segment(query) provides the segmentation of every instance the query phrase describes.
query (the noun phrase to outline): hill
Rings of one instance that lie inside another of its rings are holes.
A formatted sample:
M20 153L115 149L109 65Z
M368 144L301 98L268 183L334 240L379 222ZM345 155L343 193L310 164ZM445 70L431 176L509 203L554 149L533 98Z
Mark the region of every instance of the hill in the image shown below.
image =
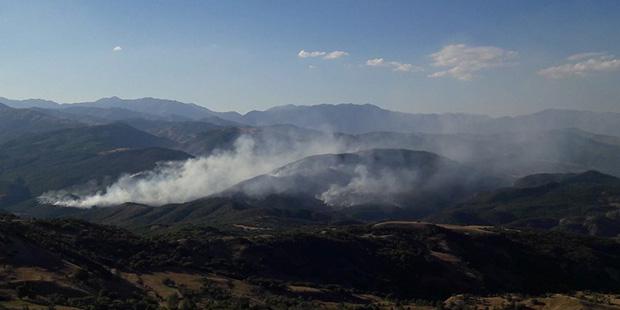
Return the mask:
M81 219L96 223L121 226L136 231L148 230L153 227L176 229L190 225L206 225L229 230L242 227L253 228L260 230L281 230L304 226L315 226L335 222L341 218L346 218L332 213L322 202L314 200L310 201L296 197L273 196L263 199L250 199L239 197L209 197L186 203L178 204L171 204L157 207L128 203L119 206L85 209L63 208L39 206L40 214L47 217L68 217Z
M472 169L432 153L399 149L373 149L352 153L317 155L308 157L281 167L268 174L256 177L238 184L223 193L223 196L239 193L258 198L274 194L318 199L337 209L362 205L386 205L400 207L423 214L445 206L479 190L492 188L501 184L501 180L478 172Z
M0 305L50 305L83 308L88 305L124 309L130 308L153 309L159 306L185 304L185 309L232 308L319 308L340 303L344 306L360 306L433 305L444 304L444 299L456 294L520 294L566 293L577 290L614 291L620 289L620 245L612 240L567 235L495 230L474 227L440 226L417 222L390 222L359 226L331 226L283 231L228 232L206 227L192 226L147 237L109 226L100 226L74 220L39 221L0 216L0 262L3 267L0 271Z
M0 102L4 104L13 108L19 109L32 108L52 109L59 108L60 104L49 100L39 99L33 99L17 100L9 99L4 97L0 97Z
M460 114L422 114L406 113L387 110L370 104L361 105L351 104L319 104L321 105L303 106L289 105L272 108L264 111L253 111L244 115L242 119L247 124L260 125L288 124L311 129L357 134L381 131L404 132L416 132L440 134L466 133L477 134L498 134L522 132L543 131L571 128L578 128L582 130L604 135L620 136L620 113L607 113L584 111L553 109L525 115L500 117L495 118L482 115Z
M55 117L34 110L26 109L15 109L1 103L3 101L0 101L0 143L8 141L19 137L23 135L45 132L66 128L70 128L82 126L79 122L63 118Z
M188 103L184 103L177 101L153 98L127 99L123 99L116 97L110 97L108 98L103 98L93 102L84 102L71 104L72 107L79 107L114 108L119 108L147 114L156 115L162 117L179 117L188 120L198 120L208 118L214 118L231 119L233 120L239 115L234 112L223 112L225 113L214 112L204 107L194 104Z
M243 126L239 127L239 124L219 119L211 119L200 121L171 121L138 119L126 119L123 123L156 136L164 138L173 141L177 144L177 148L194 155L206 155L219 148L226 149L231 148L236 138L238 138L243 131ZM225 135L221 138L217 137L224 132L239 132L239 134L234 135Z
M520 132L545 131L570 128L575 128L602 135L620 136L620 113L607 113L587 111L552 109L526 115L495 117L480 115L447 113L443 114L420 114L392 111L369 104L342 104L292 105L279 106L262 111L252 111L243 115L236 112L215 112L199 105L171 100L154 98L124 99L116 97L103 98L95 101L70 104L63 104L41 99L13 100L0 97L0 102L15 108L35 108L51 110L61 110L73 108L69 113L94 116L93 111L85 108L124 110L140 114L140 118L154 118L171 121L179 121L188 120L214 122L228 121L254 126L277 125L287 124L310 129L356 134L380 131L405 132L419 132L439 134L458 133L485 134L496 134ZM111 119L119 120L124 118L119 114L108 112Z
M0 181L12 183L18 180L24 184L33 196L37 196L48 190L56 190L79 184L85 185L91 181L100 182L109 181L125 173L133 173L153 168L158 161L178 160L189 158L188 154L164 148L174 144L168 140L159 138L122 124L107 125L60 130L26 137L0 144Z
M485 122L474 124L463 130L468 130L473 132L484 133L495 132L493 133L512 132L545 131L549 130L571 128L576 128L593 133L605 135L620 136L620 113L600 112L573 110L557 109L549 109L535 113L511 117L501 117L492 119Z
M620 176L620 158L615 154L620 154L620 145L618 137L594 134L574 128L563 129L495 134L439 134L376 132L353 136L347 138L349 145L356 145L360 148L403 148L433 152L495 175L503 175L517 178L536 173L581 172L592 170L597 170L610 174Z
M62 104L42 99L13 100L0 97L0 102L15 108L35 108L51 110L67 110L68 114L97 118L93 109L115 110L101 113L107 120L119 120L129 118L117 113L123 110L132 112L133 118L158 119L170 121L203 121L216 123L229 121L254 126L277 125L287 124L310 129L355 134L382 131L403 132L407 133L418 132L441 134L467 133L476 134L496 134L554 130L558 129L575 128L602 135L620 136L620 113L606 113L587 111L552 109L525 115L498 117L467 114L423 114L407 113L387 110L371 104L324 104L305 106L289 105L276 107L262 111L252 111L243 115L236 112L215 112L199 105L171 100L153 98L123 99L116 97L103 98L96 101L70 104Z
M432 218L435 222L488 225L504 225L509 226L568 231L587 234L614 237L620 236L620 179L593 171L579 174L543 174L528 176L515 182L515 186L481 194L457 207Z
M328 152L342 152L378 148L396 148L432 152L494 175L516 178L535 173L581 172L593 170L620 176L620 157L616 156L620 151L620 139L614 136L600 135L573 128L521 133L485 134L437 134L415 133L377 132L356 135L346 134L334 134L287 125L260 126L256 127L233 124L216 124L201 122L171 122L136 120L129 120L127 124L156 135L176 141L179 145L179 149L194 155L207 155L218 149L230 150L234 148L235 141L242 136L252 138L257 150L271 148L283 152L289 152L314 146L320 151L320 146L332 147Z
M224 119L234 121L240 117L240 114L233 112L214 112L204 107L194 104L170 100L154 98L124 99L116 97L103 98L92 102L68 103L59 103L47 100L36 99L14 100L0 97L0 101L11 107L18 108L34 108L50 110L67 110L61 112L65 112L75 115L82 115L98 117L103 117L109 120L118 120L127 119L117 112L124 110L133 112L131 118L136 118L136 114L143 118L149 119L154 118L166 120L193 120L216 119ZM93 113L98 110L103 114L98 116ZM113 111L102 111L98 109L109 110Z
M436 133L453 132L467 124L485 121L488 117L479 115L457 114L414 114L390 111L368 104L363 105L347 104L332 105L327 103L322 105L302 106L291 105L272 108L265 111L253 111L243 115L243 121L252 125L264 125L289 124L304 128L354 134L378 131L411 132L432 132Z
M124 121L133 119L156 120L160 120L164 121L170 119L175 119L174 117L168 117L168 118L146 113L139 112L121 108L107 108L91 107L67 106L67 107L55 109L46 109L32 108L49 115L61 118L76 120L91 125L101 125L119 121ZM182 119L180 118L175 118L177 120Z

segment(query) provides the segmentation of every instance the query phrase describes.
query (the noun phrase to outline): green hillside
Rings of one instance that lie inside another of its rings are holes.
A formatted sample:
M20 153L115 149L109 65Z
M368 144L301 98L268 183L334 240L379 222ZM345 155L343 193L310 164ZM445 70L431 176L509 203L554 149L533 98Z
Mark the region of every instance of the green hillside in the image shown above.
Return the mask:
M106 179L113 179L125 173L133 173L153 168L156 162L190 158L185 153L164 148L173 145L170 141L153 136L122 124L67 129L30 136L6 142L0 146L0 181L7 183L23 182L33 197L37 196L48 190L55 190L92 181L102 182Z
M496 225L505 225L517 227L527 227L543 229L564 230L595 235L610 236L620 236L620 179L593 171L579 174L546 174L529 176L517 181L513 187L481 194L457 207L430 218L436 222L467 224Z
M46 114L32 109L16 109L8 107L0 102L0 143L8 141L27 134L32 134L52 131L65 128L73 128L82 126L79 122L52 116Z

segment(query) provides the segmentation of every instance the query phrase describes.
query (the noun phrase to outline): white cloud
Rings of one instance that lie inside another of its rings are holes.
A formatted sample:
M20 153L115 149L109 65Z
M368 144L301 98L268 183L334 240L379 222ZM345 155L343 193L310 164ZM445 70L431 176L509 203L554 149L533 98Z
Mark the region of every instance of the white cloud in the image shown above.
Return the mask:
M462 80L471 80L477 72L485 69L510 65L512 60L518 56L518 52L503 49L498 47L490 46L468 46L464 44L454 44L445 46L439 51L430 55L433 61L432 65L438 67L446 67L446 70L435 72L428 76L432 78L450 77Z
M315 51L309 52L302 49L298 54L298 57L301 58L313 58L323 56L327 53L325 52L319 51Z
M383 58L373 58L375 59L370 59L366 61L366 65L369 66L382 66L386 63L385 62Z
M313 65L308 65L308 69L312 70L317 68L317 66Z
M394 67L393 69L394 71L403 72L410 72L414 69L413 65L405 63L391 62L391 63Z
M554 79L559 79L573 77L583 77L596 72L605 72L620 71L620 60L614 56L603 52L591 52L572 55L567 58L568 62L564 64L550 67L539 70L538 74L547 78Z
M115 46L112 50L112 51L117 52L118 52L122 51L122 47L118 46Z
M407 72L422 71L422 68L415 66L411 64L394 61L386 61L382 58L373 58L366 61L366 66L377 67L385 67L390 68L394 71L399 72Z
M592 58L594 57L607 55L607 53L605 52L587 52L583 53L580 53L572 55L566 58L567 60L571 61L575 61L584 59L588 58Z
M329 52L321 51L306 51L302 49L297 55L300 58L312 58L321 57L326 60L332 60L340 58L349 55L349 53L344 51L333 51Z
M344 51L334 51L327 53L322 59L331 60L343 57L348 55L350 54Z

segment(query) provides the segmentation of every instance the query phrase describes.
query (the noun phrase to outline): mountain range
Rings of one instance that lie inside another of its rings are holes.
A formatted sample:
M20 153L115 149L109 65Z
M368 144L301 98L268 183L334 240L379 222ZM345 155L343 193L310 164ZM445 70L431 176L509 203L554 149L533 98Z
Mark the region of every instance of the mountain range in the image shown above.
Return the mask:
M0 209L23 215L43 217L72 216L104 223L145 227L151 225L177 225L188 222L230 225L239 222L277 227L293 224L314 225L346 221L371 221L393 219L421 219L460 224L503 225L568 231L596 235L615 236L615 200L599 200L616 191L617 183L604 184L566 183L564 176L579 176L592 170L606 177L620 176L620 139L615 135L617 114L551 110L524 116L496 118L486 116L452 114L438 115L412 114L389 111L370 105L351 105L284 106L245 114L214 112L198 105L151 98L128 100L112 97L93 102L62 104L41 100L0 100L0 125L4 130L0 136ZM180 173L173 171L160 176L149 172L167 162L181 163L191 157L209 164L192 168L192 173L211 173L209 169L253 169L250 164L239 167L235 160L256 161L256 171L209 185L222 189L215 191L200 185L201 177L188 181L198 185L187 199L152 206L129 200L114 206L82 210L59 208L40 198L47 193L73 200L94 193L103 193L123 175L139 183L142 177L157 180ZM497 203L495 199L510 191L527 193L520 200ZM571 190L590 195L576 197L560 194ZM524 188L525 180L537 180L542 183ZM558 184L553 187L544 178L551 178ZM252 142L240 148L239 141ZM590 201L598 196L600 205Z
M275 309L356 308L440 308L457 309L496 306L500 308L607 308L620 304L611 293L620 289L620 155L620 119L619 114L561 110L549 110L529 115L496 118L482 115L452 114L412 114L386 110L372 105L285 106L244 114L215 112L198 105L151 98L128 100L112 97L93 102L62 104L44 100L17 101L0 98L0 249L0 308L202 309L255 308Z
M371 104L358 105L354 104L324 104L309 106L288 105L276 107L263 111L252 111L245 114L234 112L216 112L199 105L171 100L153 98L123 99L116 97L103 98L96 101L67 104L62 104L51 101L38 99L14 100L0 97L0 103L17 109L33 108L64 111L68 114L82 115L109 120L120 120L121 114L126 113L125 119L136 118L172 120L202 120L214 122L222 121L255 126L286 124L304 128L352 134L356 134L381 131L439 133L474 133L478 134L537 131L570 128L579 128L586 131L598 134L620 136L620 114L571 110L547 110L532 114L517 116L495 117L471 114L418 114L390 111ZM98 115L94 111L103 111L98 109L110 110Z

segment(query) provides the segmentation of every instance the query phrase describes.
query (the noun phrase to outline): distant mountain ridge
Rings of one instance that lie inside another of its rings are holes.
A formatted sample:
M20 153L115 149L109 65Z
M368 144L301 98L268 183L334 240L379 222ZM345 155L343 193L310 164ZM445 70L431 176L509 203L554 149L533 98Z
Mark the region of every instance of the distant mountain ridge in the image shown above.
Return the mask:
M0 97L0 103L15 108L34 108L69 112L73 115L85 115L92 119L97 113L95 109L117 109L115 113L103 113L117 120L122 118L123 111L139 113L138 118L153 119L153 118L171 121L202 121L226 124L230 122L253 126L281 125L286 124L309 129L355 134L381 131L438 133L442 134L455 133L470 133L481 134L577 128L597 134L620 136L620 113L609 113L573 110L551 109L531 114L516 116L492 117L484 115L451 113L437 114L423 114L392 111L370 104L351 104L287 105L274 107L263 111L252 111L245 114L234 112L216 112L200 105L172 100L152 98L126 99L115 97L104 98L91 102L63 104L41 99L13 100Z
M310 106L301 106L289 105L272 108L265 111L253 111L243 115L243 121L252 125L264 125L289 124L305 128L355 134L379 131L410 132L453 132L469 124L482 122L491 118L483 115L463 114L412 114L387 110L371 104L358 105L354 104L340 104L334 105L322 104Z
M117 109L121 109L145 114L147 119L154 116L168 118L166 119L176 118L176 120L197 120L213 118L229 119L233 120L241 118L241 114L234 112L215 112L199 105L171 100L148 97L136 99L122 99L118 97L114 97L102 98L92 102L66 103L59 103L51 101L39 99L13 100L0 97L0 102L10 107L21 109L34 108L56 110L62 110L71 109L73 113L78 113L78 107L87 112L93 112L84 108Z

